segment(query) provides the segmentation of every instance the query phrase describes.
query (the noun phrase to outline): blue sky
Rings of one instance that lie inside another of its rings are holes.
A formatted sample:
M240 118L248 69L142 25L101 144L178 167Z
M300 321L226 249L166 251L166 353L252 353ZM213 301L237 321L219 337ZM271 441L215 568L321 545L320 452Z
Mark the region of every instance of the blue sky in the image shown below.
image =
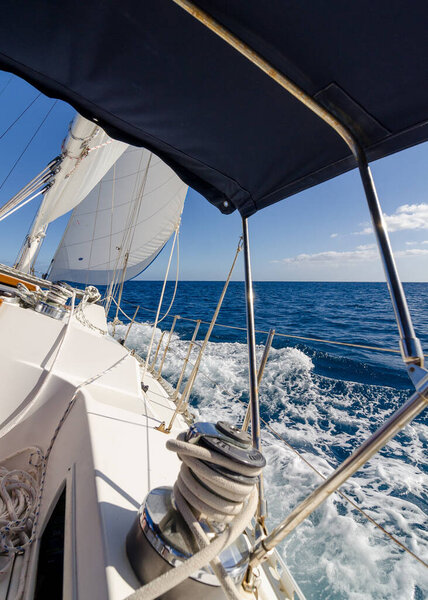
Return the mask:
M257 213L249 220L254 280L382 281L383 277L360 181L357 172L353 171L295 196ZM27 83L0 71L0 205L4 203L43 168L58 153L75 110L63 103L44 97ZM373 163L372 170L389 228L400 274L404 281L428 281L428 147L426 143ZM240 235L241 221L238 213L225 217L197 193L190 189L185 203L180 240L180 279L191 280L223 280L228 270ZM0 223L0 262L13 263L38 208L37 199ZM51 224L39 257L38 269L41 273L49 263L67 222L66 216ZM162 279L168 256L168 247L142 277L148 279ZM11 174L7 177L14 163L52 105L52 110L43 126ZM35 102L10 131L4 133L9 126L36 97ZM235 272L235 279L243 279L242 259Z

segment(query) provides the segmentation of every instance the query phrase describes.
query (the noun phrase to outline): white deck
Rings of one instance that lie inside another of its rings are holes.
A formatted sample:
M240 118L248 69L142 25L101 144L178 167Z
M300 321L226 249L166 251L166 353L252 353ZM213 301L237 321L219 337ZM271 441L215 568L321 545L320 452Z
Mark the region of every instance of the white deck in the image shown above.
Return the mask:
M125 598L140 585L131 568L125 553L125 539L141 503L149 490L162 485L173 485L179 469L179 458L164 447L168 436L155 428L163 421L168 422L175 408L162 385L148 373L144 379L149 388L146 394L141 391L141 364L119 343L73 318L67 331L65 323L23 308L3 303L0 307L0 372L2 383L2 399L0 409L0 457L4 458L23 448L35 445L45 451L77 386L96 374L107 372L95 381L81 388L71 411L61 427L49 459L38 532L39 538L61 492L66 486L66 519L64 565L64 599L118 600ZM38 547L38 540L33 545L24 598L30 600L34 592ZM20 555L13 571L8 594L5 582L0 585L0 600L12 600L23 562ZM89 307L87 317L93 323L106 328L102 307L94 306ZM175 435L187 426L182 418L178 417L171 435ZM262 592L261 598L275 597L270 586ZM122 358L120 364L108 370Z

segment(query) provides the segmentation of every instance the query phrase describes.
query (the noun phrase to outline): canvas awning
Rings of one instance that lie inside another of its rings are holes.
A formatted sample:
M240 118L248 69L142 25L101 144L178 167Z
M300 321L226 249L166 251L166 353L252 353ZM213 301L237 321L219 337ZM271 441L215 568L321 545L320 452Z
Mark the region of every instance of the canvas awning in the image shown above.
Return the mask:
M322 121L218 37L169 0L92 0L88 2L11 0L3 5L0 23L0 67L20 75L49 95L66 100L87 118L96 119L112 137L151 149L176 171L182 179L227 214L238 208L245 217L268 205L353 168L356 163L345 143ZM371 161L428 139L428 34L428 7L422 0L362 0L352 3L339 0L298 2L287 0L197 0L197 4L249 45L314 98L327 107L356 134Z

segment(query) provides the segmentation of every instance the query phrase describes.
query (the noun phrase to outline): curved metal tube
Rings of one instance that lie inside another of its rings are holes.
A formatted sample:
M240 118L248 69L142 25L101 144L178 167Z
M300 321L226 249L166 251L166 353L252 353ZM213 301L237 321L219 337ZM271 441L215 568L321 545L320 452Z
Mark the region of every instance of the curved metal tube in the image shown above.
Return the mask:
M205 12L188 0L172 0L205 26L212 31L245 57L334 129L350 148L357 162L374 228L400 335L400 343L403 360L406 364L411 363L423 366L423 354L419 340L416 338L403 289L398 275L385 224L374 184L363 148L352 132L332 114L287 77L276 69L258 53Z

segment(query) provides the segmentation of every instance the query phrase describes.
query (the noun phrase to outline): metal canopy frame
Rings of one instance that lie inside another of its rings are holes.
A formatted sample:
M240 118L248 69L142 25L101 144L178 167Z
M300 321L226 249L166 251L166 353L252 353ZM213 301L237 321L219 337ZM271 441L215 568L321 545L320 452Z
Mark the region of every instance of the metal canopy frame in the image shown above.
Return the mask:
M344 141L352 152L358 167L372 221L399 332L401 354L411 380L417 390L400 409L396 412L313 492L293 510L291 514L265 538L257 545L252 554L251 566L255 566L266 558L266 554L281 541L308 516L331 494L375 454L399 431L422 411L428 403L428 372L424 367L424 358L420 342L415 334L406 299L394 259L386 226L374 183L365 152L359 141L349 129L327 110L257 53L209 15L187 0L172 0L196 19L244 56L330 126ZM260 443L260 427L255 350L253 295L248 238L247 219L243 219L248 338L250 395L253 443L257 448Z

